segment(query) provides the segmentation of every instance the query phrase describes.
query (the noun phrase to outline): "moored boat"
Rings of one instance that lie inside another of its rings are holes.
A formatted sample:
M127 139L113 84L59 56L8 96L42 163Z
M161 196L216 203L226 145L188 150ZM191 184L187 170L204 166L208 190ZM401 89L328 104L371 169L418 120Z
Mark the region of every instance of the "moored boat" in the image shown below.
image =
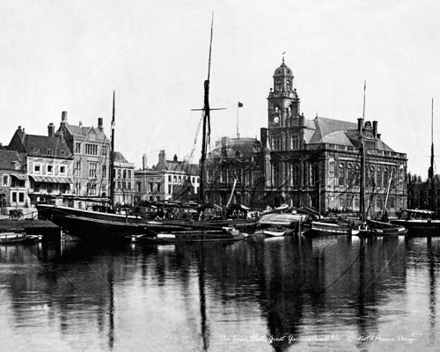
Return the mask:
M326 235L356 235L360 230L356 229L352 223L336 219L324 219L322 220L312 221L310 230L311 234Z
M425 235L427 234L436 235L440 235L440 219L433 219L434 212L429 210L413 209L407 209L402 211L399 218L390 220L390 223L403 226L409 230L412 234L416 234L420 233Z
M8 232L3 232L1 233L0 234L0 245L7 244L14 244L26 242L31 242L33 239L29 237L24 233Z

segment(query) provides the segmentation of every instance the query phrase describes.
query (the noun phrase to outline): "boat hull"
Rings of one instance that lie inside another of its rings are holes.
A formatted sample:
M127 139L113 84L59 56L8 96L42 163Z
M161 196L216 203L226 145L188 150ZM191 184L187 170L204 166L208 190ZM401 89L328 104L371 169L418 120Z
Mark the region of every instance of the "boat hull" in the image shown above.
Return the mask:
M226 227L230 227L241 233L251 234L255 232L257 220L224 220L198 221L165 219L149 220L139 217L84 210L75 208L57 206L45 204L37 205L39 218L43 218L51 221L60 227L70 235L74 236L86 241L131 241L133 236L141 237L143 234L152 239L156 234L169 232L180 233L196 232L198 231L207 232L215 230L221 230ZM184 241L190 241L191 237L186 236Z
M410 220L402 219L395 219L390 221L393 224L400 225L404 227L409 231L409 235L414 236L440 236L440 220L430 220L408 219Z
M311 222L310 230L311 234L318 235L356 235L358 232L358 230L350 227L348 223L342 222L335 222L315 221Z

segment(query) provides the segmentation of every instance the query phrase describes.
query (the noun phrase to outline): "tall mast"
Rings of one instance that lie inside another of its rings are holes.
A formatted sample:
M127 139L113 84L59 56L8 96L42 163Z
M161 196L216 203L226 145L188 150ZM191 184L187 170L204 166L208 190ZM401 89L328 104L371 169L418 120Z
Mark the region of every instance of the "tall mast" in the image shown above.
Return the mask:
M109 184L110 190L110 205L112 209L114 206L114 159L115 155L114 149L115 127L115 90L113 93L113 105L112 112L111 133L111 144L109 169L108 173L110 180Z
M360 150L361 154L360 177L360 210L363 222L367 221L366 220L365 203L365 151L363 131L363 123L365 119L365 112L366 90L366 81L364 81L364 87L363 108L363 112L362 123L360 127Z
M432 102L431 123L431 152L430 163L429 176L431 184L431 189L430 206L430 210L435 211L435 204L434 200L435 196L434 172L434 152L433 131L433 114L434 104L434 100L432 97Z
M210 78L211 58L212 46L213 30L213 26L214 12L212 18L210 40L209 53L208 70L208 74L207 79L204 83L204 105L203 112L204 110L203 124L202 145L202 149L200 166L200 200L203 205L205 202L205 189L204 185L205 181L205 169L206 155L207 145L209 141L210 131L210 116L209 93Z

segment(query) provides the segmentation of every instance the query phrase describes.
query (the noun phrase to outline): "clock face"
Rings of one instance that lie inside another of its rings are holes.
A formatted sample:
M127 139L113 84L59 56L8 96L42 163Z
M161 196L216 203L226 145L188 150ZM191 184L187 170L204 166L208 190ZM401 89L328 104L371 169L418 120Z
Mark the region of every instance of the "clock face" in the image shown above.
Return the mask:
M274 117L273 121L275 122L273 123L278 123L279 122L279 118L277 115L276 117Z

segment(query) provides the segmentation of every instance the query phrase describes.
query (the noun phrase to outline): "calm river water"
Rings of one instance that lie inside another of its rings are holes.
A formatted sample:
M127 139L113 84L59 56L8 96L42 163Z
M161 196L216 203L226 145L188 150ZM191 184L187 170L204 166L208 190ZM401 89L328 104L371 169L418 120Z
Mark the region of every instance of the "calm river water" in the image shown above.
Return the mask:
M309 238L302 236L268 239L257 236L252 239L228 244L210 243L191 245L152 246L132 244L116 249L93 249L78 243L62 243L60 247L38 245L0 245L0 331L2 351L244 351L440 351L440 238L404 238L361 240L344 236Z

